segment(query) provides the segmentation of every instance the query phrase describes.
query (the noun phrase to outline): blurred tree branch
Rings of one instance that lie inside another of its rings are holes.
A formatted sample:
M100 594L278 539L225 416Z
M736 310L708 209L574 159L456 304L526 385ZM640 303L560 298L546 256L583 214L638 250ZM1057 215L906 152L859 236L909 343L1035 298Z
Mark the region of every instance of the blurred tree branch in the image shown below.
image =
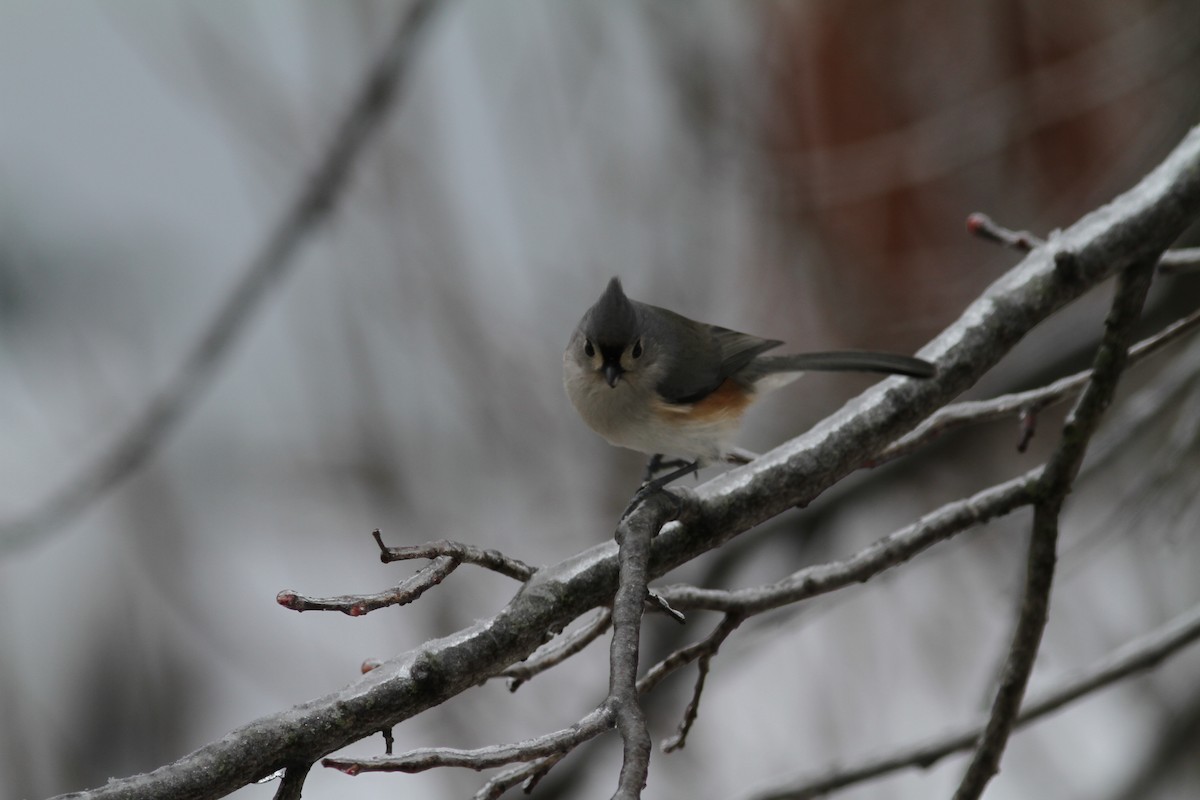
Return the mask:
M622 522L616 541L604 542L559 564L535 570L498 614L383 663L349 687L246 725L176 761L143 775L113 780L102 788L62 798L215 798L286 767L291 771L442 703L524 659L581 615L612 603L614 632L610 656L612 679L608 698L572 728L512 746L485 748L487 767L507 762L508 757L534 761L496 777L480 793L491 798L522 780L538 780L576 739L618 727L626 747L619 797L637 797L648 766L648 738L636 697L654 681L635 681L640 620L647 597L646 583L719 546L779 513L808 503L972 385L1037 324L1109 277L1153 264L1200 212L1200 128L1195 128L1161 165L1132 189L1035 249L966 309L960 318L920 352L939 366L938 377L924 382L892 377L876 385L805 434L751 462L674 498L654 494ZM1123 365L1129 318L1136 318L1143 287L1117 293L1118 307L1074 424L1069 423L1060 446L1040 473L1032 501L1039 512L1029 570L1040 575L1028 593L1027 635L1018 634L1004 710L992 714L1000 747L1015 721L1028 671L1032 666L1049 584L1057 517L1098 416L1111 398L1111 386ZM710 637L649 672L655 676L694 660L708 660L741 619L742 609L737 607ZM397 759L334 759L326 763L351 772L390 767ZM1152 663L1170 652L1157 637L1138 656L1137 664ZM471 766L482 767L460 751L441 751ZM1182 646L1176 624L1163 636ZM998 762L1000 751L989 744L986 759ZM455 557L431 549L435 562ZM693 721L695 708L688 708L685 727ZM1083 692L1103 685L1093 680Z
M290 272L296 252L318 225L332 214L338 198L348 183L354 164L403 90L420 42L426 35L438 0L412 0L401 15L394 33L367 72L356 95L333 134L329 144L281 218L169 380L114 443L39 506L23 516L0 523L0 553L36 543L71 520L142 467L195 406L273 287Z
M1023 706L1014 727L1021 728L1082 698L1140 672L1155 668L1166 658L1200 639L1200 607L1194 607L1154 630L1127 643L1100 660L1032 698ZM895 752L845 767L834 768L823 775L798 780L755 794L755 800L806 800L825 796L834 791L909 768L929 768L946 756L971 749L983 734L985 723L979 722L924 743L898 748Z

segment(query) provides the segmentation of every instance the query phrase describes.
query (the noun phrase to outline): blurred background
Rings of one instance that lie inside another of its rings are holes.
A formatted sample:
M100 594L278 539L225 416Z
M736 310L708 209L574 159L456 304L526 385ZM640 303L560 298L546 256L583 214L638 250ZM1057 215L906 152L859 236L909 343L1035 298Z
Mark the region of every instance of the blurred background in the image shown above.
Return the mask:
M46 503L112 447L174 375L318 163L370 65L388 42L406 3L4 0L0 27L0 798L40 798L162 765L246 722L350 683L364 657L388 657L495 613L513 592L511 581L465 567L414 605L361 617L284 611L274 601L282 588L312 595L380 591L412 573L413 565L380 566L370 530L396 545L448 537L548 565L604 539L640 476L641 457L609 447L576 418L560 386L561 352L579 316L616 273L631 296L806 349L853 347L914 352L1020 256L968 237L962 223L972 210L1044 236L1127 188L1176 144L1200 113L1198 0L614 2L446 0L420 29L408 77L327 220L310 232L215 370L141 468L70 515L41 516ZM893 575L742 627L717 657L687 749L654 758L646 798L740 797L772 782L932 736L983 712L1007 643L1022 577L1027 513L943 544ZM1200 602L1199 349L1194 341L1134 370L1068 510L1051 619L1031 688L1035 691ZM1200 794L1200 653L1190 652L1014 736L989 798L1176 798ZM1016 454L1016 424L973 428L890 468L854 476L804 512L791 512L669 577L717 586L750 586L853 551L930 509L1035 466L1053 445L1060 413L1046 413L1030 453ZM528 737L573 723L605 694L608 648L600 644L512 694L497 680L396 728L397 746L475 746ZM1038 385L1087 364L1110 293L1105 286L1042 327L970 393L977 397ZM740 443L761 452L799 433L872 382L862 376L812 376L759 404ZM350 778L314 769L306 798L468 797L484 779L468 771ZM534 797L608 797L617 779L619 740L608 735L557 766ZM965 763L958 759L844 792L846 798L949 797ZM672 734L695 678L685 669L648 703L655 740ZM708 632L712 621L697 614L684 629L655 617L646 624L644 664ZM1160 279L1146 331L1196 307L1196 279ZM268 784L238 790L237 799L271 798ZM377 739L351 752L381 752Z

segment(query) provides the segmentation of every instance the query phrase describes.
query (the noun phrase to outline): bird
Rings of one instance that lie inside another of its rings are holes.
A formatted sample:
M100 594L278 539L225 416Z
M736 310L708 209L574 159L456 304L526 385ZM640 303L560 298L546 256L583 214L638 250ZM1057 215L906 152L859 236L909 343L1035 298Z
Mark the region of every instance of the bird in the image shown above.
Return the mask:
M619 278L613 276L600 298L584 313L564 352L564 386L570 401L585 424L611 444L650 455L643 483L626 513L649 494L706 465L721 461L746 463L752 456L733 443L746 409L763 393L782 387L806 371L849 371L885 373L925 379L936 375L936 365L919 358L888 353L854 350L776 355L767 353L784 343L693 320L671 310L627 298ZM673 468L669 473L656 478L656 473Z

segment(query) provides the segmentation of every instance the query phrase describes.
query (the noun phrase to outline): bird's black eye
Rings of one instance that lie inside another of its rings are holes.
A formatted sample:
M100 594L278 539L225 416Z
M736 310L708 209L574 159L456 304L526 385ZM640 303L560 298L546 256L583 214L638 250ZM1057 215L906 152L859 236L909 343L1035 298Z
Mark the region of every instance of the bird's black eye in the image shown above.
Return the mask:
M591 341L585 339L585 344L584 351L587 357L591 358L595 356L595 350L593 345Z
M640 339L634 342L634 344L631 350L631 357L635 359L640 358L643 352L642 344Z

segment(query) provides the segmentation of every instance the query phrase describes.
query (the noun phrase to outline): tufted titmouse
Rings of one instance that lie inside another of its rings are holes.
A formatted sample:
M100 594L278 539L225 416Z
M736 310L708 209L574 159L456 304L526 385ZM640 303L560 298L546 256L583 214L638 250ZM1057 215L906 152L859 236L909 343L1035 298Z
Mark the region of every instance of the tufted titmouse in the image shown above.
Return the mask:
M617 277L613 277L599 300L584 314L564 354L564 383L568 396L585 422L610 443L652 455L646 474L647 488L656 490L672 480L717 460L747 461L731 442L745 410L759 393L781 387L805 371L867 371L927 378L936 374L932 363L912 357L861 351L823 352L786 355L763 355L783 343L692 320L671 311L627 298ZM663 466L679 466L677 470L654 481L649 480ZM663 455L682 456L682 461L662 462Z

